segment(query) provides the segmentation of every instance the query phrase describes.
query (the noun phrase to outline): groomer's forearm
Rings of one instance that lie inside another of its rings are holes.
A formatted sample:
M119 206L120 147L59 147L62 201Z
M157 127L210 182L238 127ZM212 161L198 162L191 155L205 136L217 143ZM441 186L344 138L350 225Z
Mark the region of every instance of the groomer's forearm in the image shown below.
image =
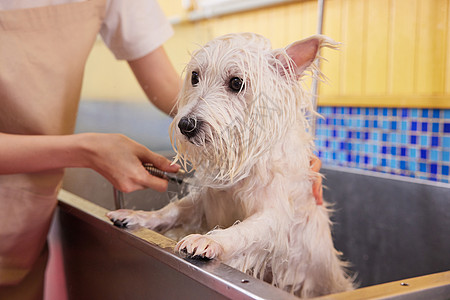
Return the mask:
M172 116L176 114L175 108L176 98L181 88L181 79L171 63L162 46L152 52L141 58L134 60L128 62L139 83L150 101L157 107L164 112Z
M0 174L28 173L55 169L67 167L82 167L84 164L83 160L84 154L82 139L82 135L52 136L26 135L19 135L0 133Z

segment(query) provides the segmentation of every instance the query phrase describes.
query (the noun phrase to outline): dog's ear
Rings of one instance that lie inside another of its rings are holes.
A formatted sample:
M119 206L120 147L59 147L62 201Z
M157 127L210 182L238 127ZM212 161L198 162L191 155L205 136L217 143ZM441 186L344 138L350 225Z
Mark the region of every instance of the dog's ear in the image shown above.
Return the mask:
M280 71L282 75L293 72L297 78L301 77L302 73L313 63L315 59L319 57L319 50L323 47L337 48L338 44L331 39L327 37L320 35L316 35L306 39L292 43L284 49L286 52L277 54L276 57L281 63L284 69ZM289 63L288 60L285 55L287 55L290 59Z

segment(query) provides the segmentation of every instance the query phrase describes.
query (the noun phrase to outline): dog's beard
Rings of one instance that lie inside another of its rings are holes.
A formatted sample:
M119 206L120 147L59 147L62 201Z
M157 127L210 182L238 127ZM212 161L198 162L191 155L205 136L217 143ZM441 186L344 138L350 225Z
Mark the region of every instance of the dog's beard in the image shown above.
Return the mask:
M186 168L190 165L195 169L197 178L203 186L218 188L226 188L231 186L248 176L253 161L254 154L251 153L252 146L251 144L255 137L250 133L234 126L230 127L225 130L211 128L210 126L204 126L195 137L189 139L179 133L175 134L176 151L177 153L175 160L179 160Z

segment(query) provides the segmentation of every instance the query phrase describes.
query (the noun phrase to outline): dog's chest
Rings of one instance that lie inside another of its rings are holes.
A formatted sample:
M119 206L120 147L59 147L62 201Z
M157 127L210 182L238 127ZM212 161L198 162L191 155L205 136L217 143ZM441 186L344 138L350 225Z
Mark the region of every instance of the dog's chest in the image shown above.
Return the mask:
M232 193L225 191L209 190L202 199L203 203L205 218L208 230L213 228L217 226L225 228L230 226L239 221L241 221L246 218L245 212L240 202L233 198Z

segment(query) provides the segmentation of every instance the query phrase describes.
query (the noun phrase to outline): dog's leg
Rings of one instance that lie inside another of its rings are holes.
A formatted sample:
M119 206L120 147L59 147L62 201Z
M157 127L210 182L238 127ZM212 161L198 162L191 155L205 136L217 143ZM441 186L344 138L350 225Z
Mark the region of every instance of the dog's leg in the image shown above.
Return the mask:
M197 197L193 195L189 195L179 200L171 203L159 210L155 211L139 211L124 209L108 212L107 217L117 225L128 228L145 227L157 231L163 232L180 225L193 225L201 222L203 212L200 205L198 205Z

